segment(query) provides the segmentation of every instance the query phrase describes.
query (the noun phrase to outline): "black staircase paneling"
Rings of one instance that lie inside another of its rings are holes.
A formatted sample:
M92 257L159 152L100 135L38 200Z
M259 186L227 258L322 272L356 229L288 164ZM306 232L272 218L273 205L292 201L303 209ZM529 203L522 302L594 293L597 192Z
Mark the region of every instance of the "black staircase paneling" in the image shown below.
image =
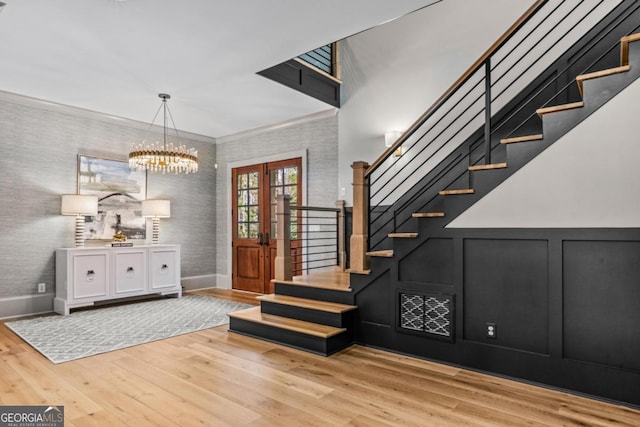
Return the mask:
M563 311L564 357L577 360L596 363L616 368L632 370L640 373L640 269L640 242L584 241L565 241L563 245L563 278L564 286Z
M389 287L390 273L388 269L385 272L377 277L365 288L356 294L356 304L359 308L359 322L377 325L390 326L392 323L392 315L395 311L393 305L393 295Z
M259 72L258 74L277 82L336 107L340 107L340 83L294 60L290 60Z
M398 275L400 281L407 281L421 283L435 283L449 285L453 284L453 246L452 239L434 238L429 238L422 243L403 258L398 260Z
M640 32L640 1L623 0L618 7L517 96L491 117L491 144L502 153L491 158L508 163L507 169L467 172L469 164L484 164L482 128L474 132L435 167L421 175L415 186L394 199L384 196L388 184L401 180L412 171L399 171L391 160L376 161L368 174L372 188L377 186L380 194L370 190L370 251L385 247L389 223L398 231L418 231L418 238L392 240L393 258L371 260L371 275L358 277L356 297L370 295L358 302L360 313L367 313L357 321L356 340L361 343L504 375L640 406L640 229L579 229L563 228L541 229L470 229L446 228L447 224L545 149L558 140L640 76L640 40L629 43L629 71L584 81L584 108L546 114L541 121L535 109L575 101L576 75L620 65L620 37ZM409 291L416 294L430 292L455 295L455 322L453 343L402 331L400 294ZM418 128L441 110L434 109L420 119L403 142L411 143ZM543 139L501 145L499 139L542 134ZM444 219L412 218L412 212L444 211ZM439 190L471 188L477 191L469 195L438 195ZM435 248L446 239L451 241L452 260L447 262L449 247ZM607 206L593 206L608 216ZM385 173L393 175L395 181L381 178ZM488 326L494 326L494 337L489 337ZM451 280L442 272L451 267ZM411 157L401 157L402 162L411 162ZM560 0L546 3L561 5Z
M541 240L464 239L464 338L467 340L544 354L548 354L548 252L547 241ZM487 332L488 324L496 325L497 333L492 339Z

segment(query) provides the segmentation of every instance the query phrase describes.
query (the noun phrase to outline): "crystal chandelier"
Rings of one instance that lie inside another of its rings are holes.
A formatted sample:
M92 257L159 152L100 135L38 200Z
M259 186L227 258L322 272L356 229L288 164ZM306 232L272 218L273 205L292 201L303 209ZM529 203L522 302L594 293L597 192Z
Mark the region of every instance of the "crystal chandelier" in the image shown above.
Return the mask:
M198 171L198 154L196 149L192 148L188 148L180 142L178 132L167 104L167 100L170 99L170 95L162 93L158 95L162 100L162 103L155 115L149 129L152 127L161 109L163 109L164 116L163 137L162 144L158 140L154 143L147 143L146 138L140 143L132 145L129 155L129 165L131 169L140 170L145 170L153 172L172 173L178 174L181 173L193 173ZM168 142L168 136L169 130L167 124L167 118L170 118L179 143Z

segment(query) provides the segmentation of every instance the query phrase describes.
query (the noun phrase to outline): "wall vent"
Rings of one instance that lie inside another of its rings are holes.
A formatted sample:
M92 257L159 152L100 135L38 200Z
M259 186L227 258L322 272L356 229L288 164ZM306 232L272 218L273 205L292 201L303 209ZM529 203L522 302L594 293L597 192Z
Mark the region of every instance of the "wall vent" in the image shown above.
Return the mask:
M454 335L454 295L438 293L420 292L403 290L398 292L399 314L398 330L404 332L413 332L427 335L434 338L439 338L453 341Z

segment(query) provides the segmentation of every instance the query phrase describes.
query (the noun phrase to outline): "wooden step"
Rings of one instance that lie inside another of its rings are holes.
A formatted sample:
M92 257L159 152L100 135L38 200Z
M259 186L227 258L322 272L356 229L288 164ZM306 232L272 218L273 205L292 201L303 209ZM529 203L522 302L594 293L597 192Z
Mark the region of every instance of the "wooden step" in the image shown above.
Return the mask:
M271 283L282 283L287 285L291 285L331 290L345 292L351 292L349 277L349 273L336 270L329 271L318 272L308 275L294 276L291 281L273 279Z
M621 65L629 65L629 43L640 40L640 33L630 35L626 36L621 39Z
M382 257L389 258L393 257L394 251L392 250L381 250L377 251L372 251L366 252L366 255L374 257Z
M338 314L357 309L357 306L323 301L275 294L270 294L266 295L262 295L255 298L258 300L278 304L298 307L308 309Z
M500 141L501 144L508 144L515 143L533 141L540 140L544 139L542 134L536 134L534 135L529 135L525 136L508 138L502 139Z
M468 171L472 171L490 170L506 168L507 167L507 163L493 163L495 164L491 164L473 165L468 167Z
M338 328L299 320L262 313L259 306L235 312L229 314L230 318L237 319L260 324L291 331L324 339L346 332L346 328Z
M371 270L369 269L365 270L347 269L346 272L348 273L362 275L369 275L371 274Z
M470 188L468 189L461 189L443 190L439 192L439 195L445 195L443 196L450 195L459 195L470 194L474 194L475 190Z
M563 111L579 108L583 108L584 104L583 102L577 102L573 103L542 108L537 110L536 109L536 113L541 116L546 114Z
M418 237L418 233L405 232L403 233L389 233L387 236L387 237L392 238L416 238Z
M444 217L446 213L442 212L422 212L418 213L412 213L412 217L417 218L433 218Z
M600 71L581 75L577 76L576 79L580 94L583 95L583 81L596 78L612 75L620 73L627 72L631 69L629 65L624 65L619 67L618 67Z

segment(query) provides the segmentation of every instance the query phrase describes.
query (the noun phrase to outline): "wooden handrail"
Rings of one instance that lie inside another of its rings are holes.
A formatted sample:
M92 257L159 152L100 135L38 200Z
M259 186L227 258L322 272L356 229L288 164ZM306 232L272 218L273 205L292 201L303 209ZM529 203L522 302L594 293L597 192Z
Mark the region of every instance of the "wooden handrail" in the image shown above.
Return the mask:
M489 58L503 45L509 40L518 29L522 26L543 6L549 1L547 0L538 0L477 60L460 78L456 80L448 90L442 95L396 140L394 144L387 148L368 168L365 173L367 177L374 171L412 135L420 128L433 113L465 83L485 62Z

